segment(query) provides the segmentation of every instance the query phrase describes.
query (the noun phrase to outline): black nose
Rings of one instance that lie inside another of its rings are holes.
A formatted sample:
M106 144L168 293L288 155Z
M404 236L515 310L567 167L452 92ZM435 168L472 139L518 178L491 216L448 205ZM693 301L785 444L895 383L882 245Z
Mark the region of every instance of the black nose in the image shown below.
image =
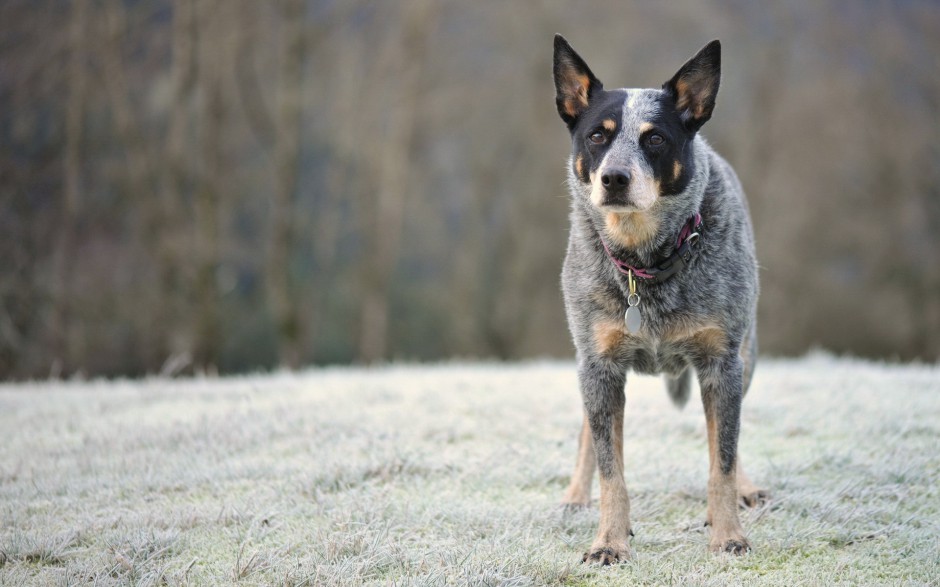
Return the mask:
M601 177L601 182L602 184L608 192L613 193L623 192L628 185L630 180L630 176L628 171L621 169L608 169Z

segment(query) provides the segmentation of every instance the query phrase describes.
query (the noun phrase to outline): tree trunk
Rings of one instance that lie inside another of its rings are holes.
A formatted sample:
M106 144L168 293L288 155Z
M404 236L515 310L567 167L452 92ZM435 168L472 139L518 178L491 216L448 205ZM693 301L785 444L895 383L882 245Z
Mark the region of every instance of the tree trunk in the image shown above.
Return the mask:
M387 120L387 130L376 151L378 162L377 200L372 208L374 212L371 243L364 265L365 272L358 351L359 360L367 363L388 357L389 317L389 305L392 273L398 261L406 195L409 188L410 167L417 109L419 105L422 67L426 52L426 43L434 18L435 2L427 0L417 0L407 6L399 42L389 53L387 71L382 72L393 90L381 98L399 106Z
M202 66L199 78L201 86L201 142L202 162L195 196L196 242L197 269L194 287L197 311L195 331L194 360L197 368L214 372L217 368L219 356L219 299L216 273L219 257L219 183L221 179L223 155L222 135L223 103L222 73L225 69L226 44L223 36L229 34L226 17L228 8L223 2L204 1L201 5L199 30L203 31L199 49Z
M54 306L50 326L53 355L52 375L56 376L73 368L72 361L74 354L74 326L71 308L72 286L72 263L69 257L74 253L76 220L82 192L81 155L84 133L84 115L87 98L87 73L85 63L88 48L87 31L89 8L89 0L75 0L72 4L70 28L70 56L67 73L68 77L68 98L66 102L63 189L63 202L57 239L53 256L52 297Z
M286 30L282 36L279 59L279 75L276 111L276 129L274 149L275 185L271 200L271 243L267 263L266 286L269 303L275 319L278 333L278 359L281 365L292 368L298 367L301 360L301 326L290 268L294 236L294 196L297 186L302 116L302 96L303 64L305 51L304 0L284 0L282 20Z
M159 193L155 203L154 222L156 229L153 235L154 241L158 294L161 300L160 317L163 321L159 335L164 354L161 372L169 374L184 367L191 361L195 334L191 323L183 320L183 305L187 295L187 282L182 270L186 262L186 243L191 242L183 228L189 225L182 214L183 198L193 171L187 159L189 126L192 122L189 108L197 74L197 55L196 38L197 16L193 0L177 0L174 4L171 43L172 60L170 65L171 101L168 112L168 129L163 146L164 172L159 180Z

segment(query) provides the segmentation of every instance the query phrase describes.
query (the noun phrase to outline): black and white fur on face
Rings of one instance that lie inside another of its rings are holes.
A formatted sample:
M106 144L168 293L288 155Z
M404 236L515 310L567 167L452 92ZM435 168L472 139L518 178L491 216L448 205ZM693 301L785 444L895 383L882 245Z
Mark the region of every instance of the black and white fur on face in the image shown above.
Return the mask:
M569 128L573 140L568 175L576 206L582 206L598 227L604 227L608 244L633 252L642 259L651 258L664 244L663 240L697 211L707 177L704 150L695 148L699 129L710 117L714 107L720 76L720 44L716 40L705 47L659 89L626 89L606 90L584 61L561 36L555 38L554 74L558 112Z

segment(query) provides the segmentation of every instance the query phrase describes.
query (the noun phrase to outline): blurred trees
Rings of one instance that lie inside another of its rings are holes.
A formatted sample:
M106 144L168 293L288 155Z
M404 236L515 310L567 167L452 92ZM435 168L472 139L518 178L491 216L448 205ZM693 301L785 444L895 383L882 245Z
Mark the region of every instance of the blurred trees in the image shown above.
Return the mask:
M554 110L550 71L552 33L563 32L609 86L657 86L706 41L717 36L725 43L724 76L715 116L703 133L735 165L749 194L763 269L760 332L765 353L798 353L812 345L869 356L940 358L940 77L940 6L915 0L896 3L800 2L768 6L740 1L594 4L410 1L246 0L11 0L0 4L0 377L254 369L269 366L401 358L570 356L571 351L557 283L567 232L567 192L563 184L568 136Z

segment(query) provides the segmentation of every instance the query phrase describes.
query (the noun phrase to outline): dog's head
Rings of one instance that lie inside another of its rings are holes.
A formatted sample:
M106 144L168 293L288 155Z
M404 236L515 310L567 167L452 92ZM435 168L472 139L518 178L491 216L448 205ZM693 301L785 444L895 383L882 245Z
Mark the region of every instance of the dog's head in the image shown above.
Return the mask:
M708 44L659 89L628 89L606 90L584 61L563 37L556 35L554 45L554 77L558 112L571 131L573 146L571 161L573 177L578 181L577 189L597 210L608 217L608 226L630 216L645 216L664 199L684 192L694 176L695 158L691 144L697 132L712 114L720 78L720 43L716 40Z

